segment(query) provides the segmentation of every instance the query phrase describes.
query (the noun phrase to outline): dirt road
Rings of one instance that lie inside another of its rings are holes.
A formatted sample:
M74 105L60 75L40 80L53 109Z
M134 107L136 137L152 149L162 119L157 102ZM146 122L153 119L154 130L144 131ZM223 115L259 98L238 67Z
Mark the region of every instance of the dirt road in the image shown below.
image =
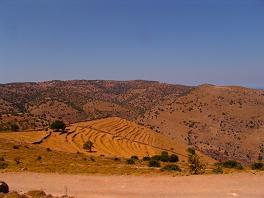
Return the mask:
M164 176L96 176L66 175L50 174L24 173L2 173L0 176L0 180L6 181L10 186L11 190L21 191L25 192L31 190L41 189L48 193L55 195L62 195L67 192L69 196L70 194L79 198L160 198L223 198L227 197L254 198L264 198L264 174L260 173L255 175L251 174L220 175L198 176L180 176L176 177Z

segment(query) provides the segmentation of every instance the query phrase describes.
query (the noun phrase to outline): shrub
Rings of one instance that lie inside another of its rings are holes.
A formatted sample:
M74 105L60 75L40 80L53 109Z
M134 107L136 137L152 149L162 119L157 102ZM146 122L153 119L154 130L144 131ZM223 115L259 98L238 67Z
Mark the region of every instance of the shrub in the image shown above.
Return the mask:
M252 164L251 168L254 170L263 170L264 168L264 164L260 162L259 162Z
M65 130L66 126L66 125L63 121L59 120L54 121L51 125L50 128L56 131L62 130L63 132Z
M234 160L229 160L227 161L226 161L222 163L223 167L228 168L243 169L243 166L238 162Z
M151 159L149 162L149 167L160 167L160 165L159 161Z
M200 157L196 154L189 154L188 158L190 173L193 174L203 174L205 170L205 165L201 162Z
M167 171L176 171L181 172L181 170L179 166L174 164L170 164L165 166L160 170Z
M218 174L223 174L224 171L223 170L221 166L217 166L216 168L212 170L213 173Z
M159 161L161 160L161 156L159 155L155 155L151 157L150 160Z
M160 161L164 162L168 162L170 158L169 155L161 155L160 157Z
M179 161L179 157L177 155L173 154L171 156L170 154L169 161L170 162L178 162Z
M89 152L92 152L92 148L94 147L93 144L93 142L92 142L90 140L86 141L83 145L83 148L87 150L89 150Z
M0 161L0 169L6 169L8 165L6 162L2 161Z
M143 161L150 161L150 157L149 156L145 156L144 158L143 156Z
M129 163L130 165L135 164L135 160L131 159L129 159L126 161L128 165Z
M139 159L138 156L134 156L136 155L130 157L132 158L129 158L135 161Z

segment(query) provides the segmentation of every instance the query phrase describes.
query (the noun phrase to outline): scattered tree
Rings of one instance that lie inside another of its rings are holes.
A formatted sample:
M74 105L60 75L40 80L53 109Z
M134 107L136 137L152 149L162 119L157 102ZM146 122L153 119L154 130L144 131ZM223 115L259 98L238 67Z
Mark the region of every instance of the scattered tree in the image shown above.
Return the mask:
M188 148L189 157L188 155L188 160L190 172L191 174L195 174L195 175L199 174L203 174L205 171L205 166L201 161L200 157L196 154L195 150L189 150Z
M90 140L86 141L83 145L83 148L87 150L89 150L89 152L92 152L92 148L94 147L93 144L93 142L92 142Z

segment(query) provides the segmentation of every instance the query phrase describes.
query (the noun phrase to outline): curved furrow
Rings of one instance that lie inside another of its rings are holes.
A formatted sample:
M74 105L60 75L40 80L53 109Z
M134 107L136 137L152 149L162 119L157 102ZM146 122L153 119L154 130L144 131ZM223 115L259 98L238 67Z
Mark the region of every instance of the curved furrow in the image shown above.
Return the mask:
M117 136L117 135L128 128L130 127L126 124L127 125L123 125L117 128L110 130L110 131L112 134Z
M116 139L110 138L108 140L107 138L106 144L113 153L115 153L115 156L123 156L122 153L122 152L118 146L116 145L118 145L118 141L120 141L119 138L114 138Z
M138 128L135 127L133 131L129 134L128 133L127 139L131 140L132 141L135 139L133 138L135 135L136 134L139 132Z
M101 133L102 135L98 140L98 142L96 144L100 149L105 156L105 154L108 155L115 156L115 154L112 150L107 147L105 141L111 137L106 137L110 135Z
M113 122L113 121L109 121L109 124L108 122L106 123L94 125L93 126L97 128L101 128L100 129L108 131L111 130L111 129L121 125L125 122L124 121L123 119L119 119L115 121L114 121L114 125Z
M129 127L129 129L124 131L122 131L124 132L119 135L122 136L123 138L130 139L128 137L132 132L133 134L133 132L135 129L135 127Z

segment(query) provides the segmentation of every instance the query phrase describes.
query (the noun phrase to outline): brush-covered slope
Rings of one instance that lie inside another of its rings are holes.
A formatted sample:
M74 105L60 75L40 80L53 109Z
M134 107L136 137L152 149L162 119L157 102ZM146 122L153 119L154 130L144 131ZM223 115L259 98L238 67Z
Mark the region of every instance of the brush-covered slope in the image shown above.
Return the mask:
M211 156L219 160L231 159L235 159L245 163L249 163L264 158L264 91L244 88L240 87L222 87L207 85L203 85L193 90L188 94L180 98L172 97L161 104L153 108L144 115L138 119L138 121L155 130L162 133L175 138L180 141L183 141L190 145L194 145L198 149L206 154Z
M15 122L23 129L32 128L36 129L46 127L53 120L61 118L68 123L72 123L86 120L97 119L107 117L116 116L132 120L136 118L155 105L163 100L167 97L172 94L180 96L188 93L192 88L187 86L173 85L166 84L153 81L102 81L96 80L92 81L80 80L74 81L54 81L35 83L22 83L0 84L0 129L5 130L10 128L10 123Z

